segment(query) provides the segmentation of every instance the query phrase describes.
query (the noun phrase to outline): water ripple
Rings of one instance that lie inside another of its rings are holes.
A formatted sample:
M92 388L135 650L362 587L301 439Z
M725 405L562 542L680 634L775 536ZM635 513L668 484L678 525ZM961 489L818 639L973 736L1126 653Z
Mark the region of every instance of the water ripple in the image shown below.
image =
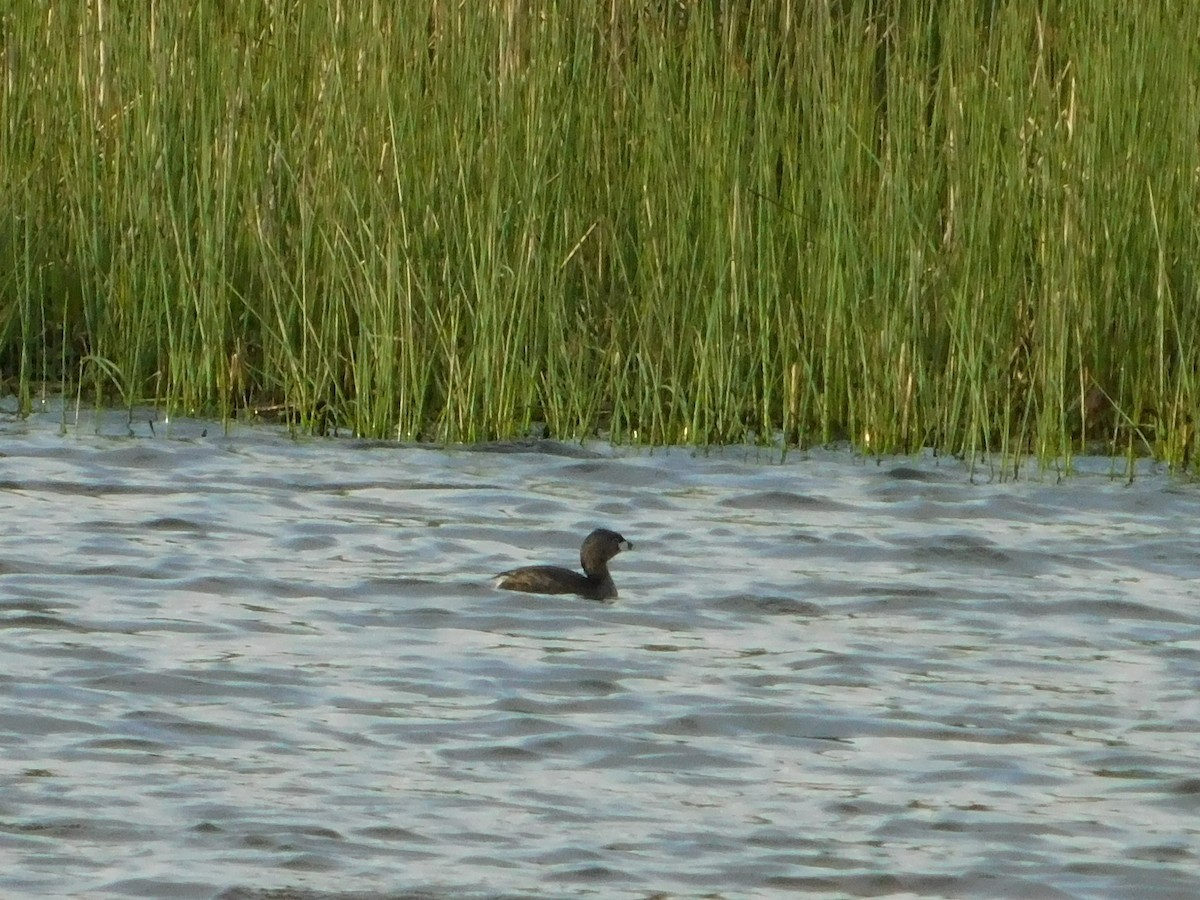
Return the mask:
M0 731L6 752L0 774L0 892L7 896L167 897L236 900L557 896L719 896L1184 897L1199 878L1200 709L1194 700L1200 656L1196 486L1151 472L1131 484L1109 480L1107 462L1082 460L1077 478L997 484L947 458L868 464L834 452L775 458L760 450L627 452L533 441L446 450L357 441L296 441L266 429L227 434L184 419L143 438L127 438L126 416L62 436L54 416L4 424L0 484L11 527L0 533ZM532 561L574 565L581 536L598 523L619 528L637 547L615 561L616 603L495 592L487 583L493 572Z

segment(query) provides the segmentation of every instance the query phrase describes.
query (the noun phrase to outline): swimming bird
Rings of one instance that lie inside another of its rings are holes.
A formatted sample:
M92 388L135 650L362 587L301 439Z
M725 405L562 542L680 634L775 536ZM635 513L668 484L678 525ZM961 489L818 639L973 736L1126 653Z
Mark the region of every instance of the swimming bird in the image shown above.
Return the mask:
M584 575L563 567L544 565L528 566L507 571L495 576L495 586L500 589L543 594L575 594L591 600L608 600L617 598L618 593L607 566L609 560L623 550L631 550L633 545L620 534L609 529L597 528L584 539L580 552L580 560Z

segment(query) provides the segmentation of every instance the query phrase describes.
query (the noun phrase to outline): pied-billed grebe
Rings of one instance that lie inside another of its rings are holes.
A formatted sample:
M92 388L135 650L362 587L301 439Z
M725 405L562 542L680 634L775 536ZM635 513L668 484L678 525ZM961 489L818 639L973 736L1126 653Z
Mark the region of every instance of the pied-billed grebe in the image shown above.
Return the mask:
M547 594L575 594L592 600L607 600L616 598L618 593L607 567L608 561L622 551L632 549L632 544L621 535L611 530L600 528L590 533L581 546L580 559L584 575L562 567L543 565L524 567L503 572L495 577L495 587L507 590Z

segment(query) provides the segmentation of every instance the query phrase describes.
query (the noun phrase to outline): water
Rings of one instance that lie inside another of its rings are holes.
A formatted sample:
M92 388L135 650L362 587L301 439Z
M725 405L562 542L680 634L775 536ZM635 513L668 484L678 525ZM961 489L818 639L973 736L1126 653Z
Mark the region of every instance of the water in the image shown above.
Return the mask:
M293 442L270 428L243 428L228 436L197 422L128 426L114 416L61 433L53 414L0 421L0 749L0 896L13 897L293 898L659 896L1194 897L1200 880L1200 626L1197 487L1149 468L1131 485L1108 477L1108 461L1086 461L1079 476L996 483L952 460L865 462L843 453L794 455L781 465L755 449L706 454L560 448L562 452L437 450L333 440ZM635 545L612 565L621 598L611 604L494 591L488 577L515 564L575 561L581 536L598 523L620 529Z

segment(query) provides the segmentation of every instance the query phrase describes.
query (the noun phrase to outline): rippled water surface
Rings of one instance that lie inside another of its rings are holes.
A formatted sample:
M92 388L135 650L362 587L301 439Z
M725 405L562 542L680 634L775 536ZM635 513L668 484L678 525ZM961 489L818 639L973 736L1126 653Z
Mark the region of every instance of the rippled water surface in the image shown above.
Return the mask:
M294 442L270 428L126 427L116 418L60 431L55 417L0 418L0 742L0 897L282 898L660 896L1194 897L1200 880L1200 499L1196 486L1149 470L1129 486L1096 460L1080 476L997 483L953 460L866 462L841 453L770 457L745 448L712 455L553 446L439 450L334 440ZM620 530L635 546L612 565L621 596L613 604L494 591L491 574L527 562L575 563L581 536L600 523Z

